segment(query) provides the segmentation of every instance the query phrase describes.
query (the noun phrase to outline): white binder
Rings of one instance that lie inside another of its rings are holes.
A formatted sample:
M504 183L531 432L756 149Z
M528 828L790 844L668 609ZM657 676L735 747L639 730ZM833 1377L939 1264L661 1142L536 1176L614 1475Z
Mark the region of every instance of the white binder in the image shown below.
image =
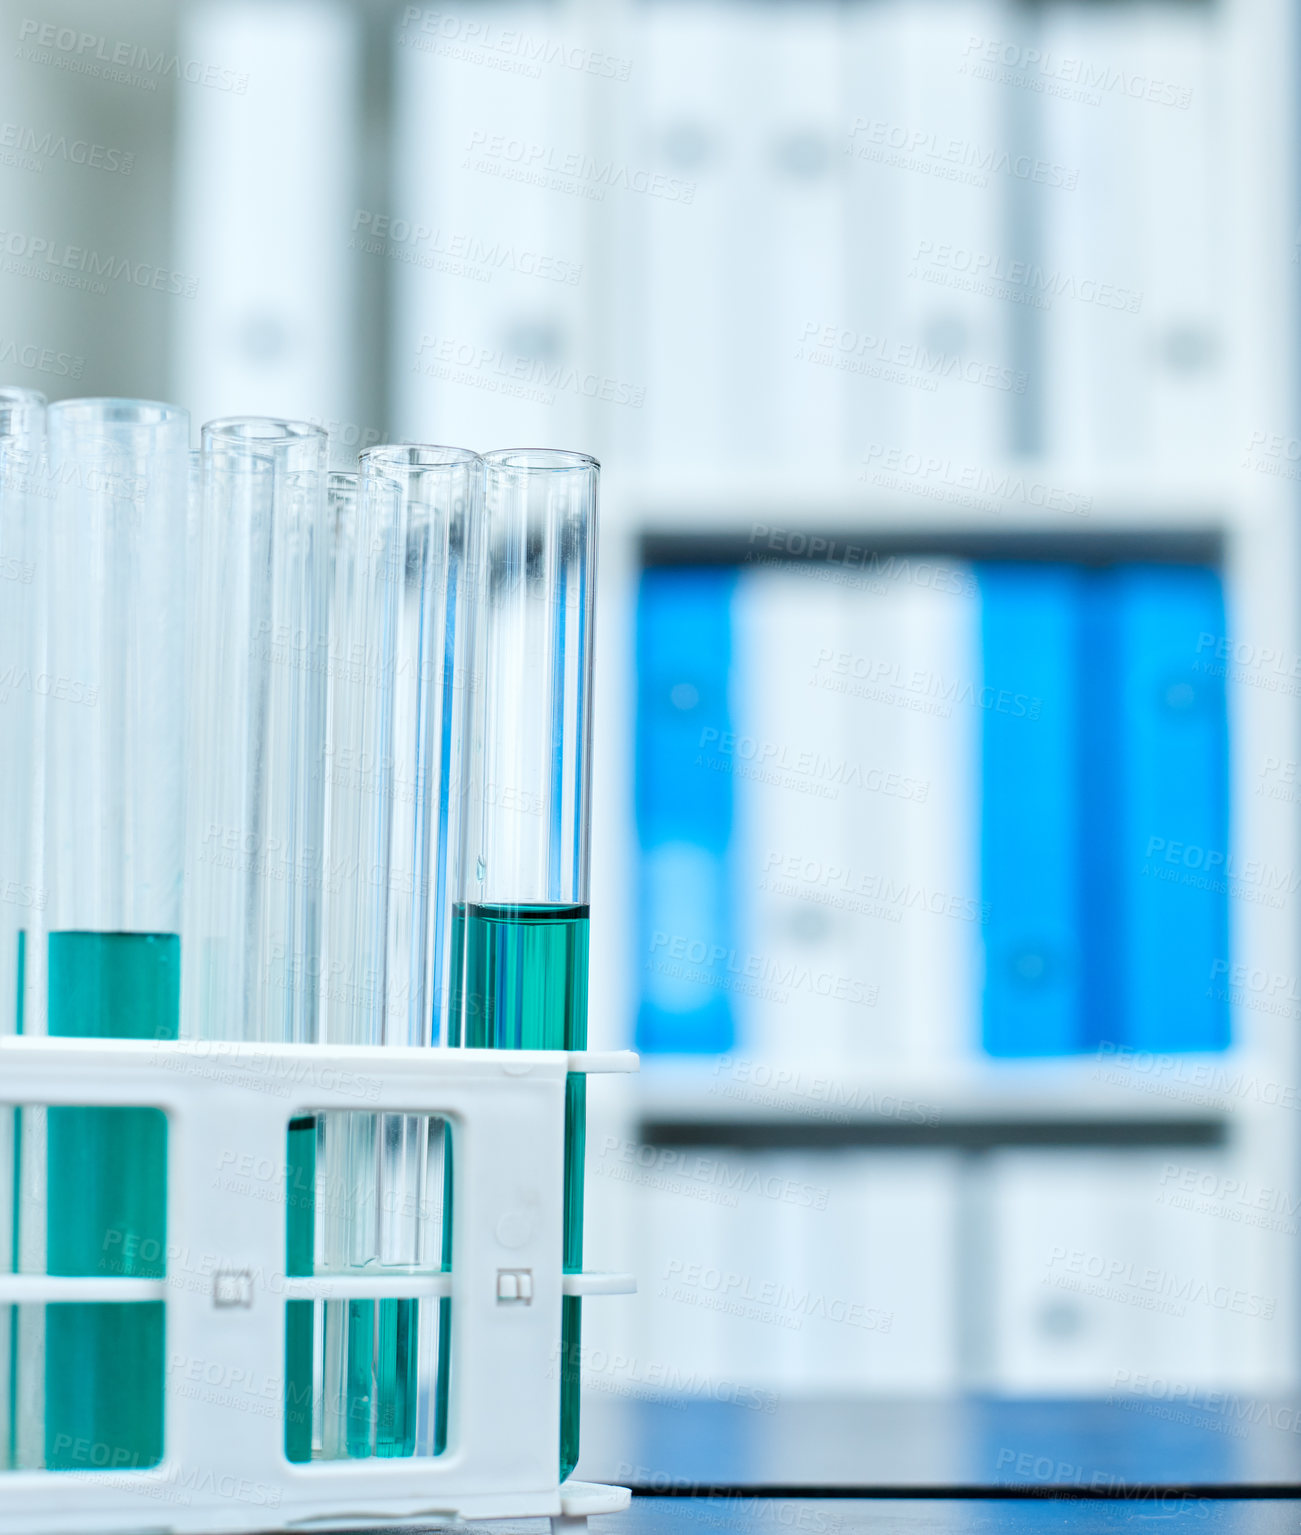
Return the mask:
M356 420L355 367L350 322L355 297L348 234L355 212L357 148L360 133L359 24L351 7L331 0L205 0L180 12L180 56L221 63L247 80L244 92L188 87L178 93L176 268L196 279L195 297L175 303L174 394L185 402L195 423L234 413L263 413L339 423Z

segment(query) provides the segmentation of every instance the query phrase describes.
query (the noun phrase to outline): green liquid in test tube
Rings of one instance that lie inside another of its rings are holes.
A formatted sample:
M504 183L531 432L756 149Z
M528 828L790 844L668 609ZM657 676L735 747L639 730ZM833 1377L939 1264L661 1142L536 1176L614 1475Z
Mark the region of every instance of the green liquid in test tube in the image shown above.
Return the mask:
M458 908L455 952L462 956L464 1045L479 1048L584 1050L587 1044L588 912L587 905L466 905ZM585 1150L585 1077L571 1072L566 1085L565 1194L565 1272L582 1272L583 1205ZM571 1473L578 1459L581 1337L581 1303L575 1296L562 1299L561 1386L561 1478Z
M454 920L452 1036L468 1047L579 1050L587 1047L592 631L599 465L586 455L548 450L505 450L487 454L483 535L477 551L476 663L470 712L472 791ZM582 1272L586 1079L571 1073L566 1084L563 1265L566 1272ZM581 1301L563 1297L559 1365L560 1479L571 1475L579 1458Z
M165 1277L167 1132L163 1115L153 1108L66 1108L47 1110L47 1270L51 1275L159 1278ZM45 1463L48 1469L85 1469L88 1463L135 1468L158 1463L163 1451L164 1314L161 1301L124 1304L55 1304L46 1310ZM49 1034L54 1037L176 1039L179 1019L180 945L174 934L54 932L48 942Z
M0 902L0 1035L23 1032L28 912L22 894L36 889L33 842L35 753L38 697L23 687L8 687L0 701L0 885L19 899ZM0 549L20 579L10 582L0 606L0 673L14 678L35 673L37 539L40 523L31 500L44 442L46 398L34 390L0 386ZM22 1181L22 1110L0 1110L0 1272L21 1270L22 1249L18 1219ZM16 1306L0 1310L0 1469L20 1466L18 1420L20 1399L17 1362L20 1350L20 1309Z
M51 674L78 679L78 697L47 700L43 732L45 933L41 967L44 1007L27 1020L58 1038L177 1039L181 974L180 911L184 840L184 641L188 417L175 407L138 400L71 400L50 408L48 433L52 496L43 551L46 575L45 664ZM47 1272L55 1276L167 1277L167 1123L157 1107L65 1107L45 1110L45 1247ZM49 1304L44 1319L44 1466L54 1470L140 1468L162 1460L166 1329L164 1303Z

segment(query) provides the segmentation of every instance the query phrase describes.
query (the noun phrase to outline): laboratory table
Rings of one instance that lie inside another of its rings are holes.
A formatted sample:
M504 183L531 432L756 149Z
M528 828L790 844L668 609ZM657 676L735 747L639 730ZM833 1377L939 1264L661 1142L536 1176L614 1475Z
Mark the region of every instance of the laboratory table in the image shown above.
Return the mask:
M1023 1401L977 1398L875 1402L772 1400L723 1402L649 1397L610 1391L586 1401L580 1476L632 1485L638 1495L628 1515L593 1521L594 1535L885 1535L947 1535L951 1532L1052 1531L1082 1535L1136 1529L1258 1535L1301 1531L1301 1402L1262 1400L1212 1394L1192 1401L1147 1395L1078 1401Z

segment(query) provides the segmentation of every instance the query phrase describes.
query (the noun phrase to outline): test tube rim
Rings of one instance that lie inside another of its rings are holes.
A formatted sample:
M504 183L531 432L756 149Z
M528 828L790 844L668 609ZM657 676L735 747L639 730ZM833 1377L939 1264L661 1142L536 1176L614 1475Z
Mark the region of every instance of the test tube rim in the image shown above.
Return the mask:
M491 450L483 455L485 464L492 470L511 472L569 472L589 470L600 471L600 461L591 455L574 450L547 448L518 447Z
M19 385L0 385L0 405L32 405L45 406L49 403L46 396L38 390Z
M474 450L460 447L419 443L377 444L358 455L363 474L367 468L380 472L389 473L458 468L482 463L482 456Z
M43 423L49 404L47 397L39 391L22 385L0 385L0 441L17 442L31 435L39 423Z
M325 428L311 422L289 418L269 416L242 415L220 417L205 423L202 430L204 440L245 449L269 448L329 438Z
M140 398L111 397L76 397L54 402L48 408L51 437L55 425L70 422L74 424L86 419L108 427L162 428L188 422L189 413L184 407L168 402Z

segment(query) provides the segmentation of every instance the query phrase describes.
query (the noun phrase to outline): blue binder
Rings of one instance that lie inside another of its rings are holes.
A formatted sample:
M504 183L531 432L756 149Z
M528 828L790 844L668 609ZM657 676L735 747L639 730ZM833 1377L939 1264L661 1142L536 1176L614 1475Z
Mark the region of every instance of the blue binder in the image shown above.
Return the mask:
M1156 1052L1221 1050L1230 1043L1229 1011L1221 974L1229 957L1228 904L1231 881L1227 713L1223 675L1197 666L1199 635L1226 633L1221 585L1214 571L1191 567L1135 566L1115 571L1111 578L1120 665L1117 696L1121 766L1116 820L1121 924L1121 1017L1125 1043Z
M986 1052L997 1057L1057 1056L1080 1048L1081 913L1076 851L1080 764L1077 666L1080 571L1066 566L987 564L978 569L981 610L981 695L980 826L982 894L990 915L984 930L983 1037ZM1026 700L1024 714L1011 702L1019 697Z
M733 815L732 775L719 766L718 744L733 727L728 696L732 649L731 604L737 578L731 569L650 569L642 575L637 618L637 678L636 808L641 855L639 936L640 996L637 1047L646 1053L720 1053L734 1046L735 1026L727 990L717 983L726 979L723 959L735 946L728 857Z
M1231 876L1228 805L1228 734L1223 678L1198 665L1198 636L1225 633L1221 583L1213 570L1137 563L1098 572L1060 567L991 565L981 568L983 676L981 857L983 896L988 905L982 1016L985 1049L1000 1057L1048 1056L1091 1050L1104 1043L1162 1052L1219 1050L1229 1045L1229 1011L1221 982L1228 955L1228 898ZM999 690L1040 696L1040 718L1033 723L991 706Z

